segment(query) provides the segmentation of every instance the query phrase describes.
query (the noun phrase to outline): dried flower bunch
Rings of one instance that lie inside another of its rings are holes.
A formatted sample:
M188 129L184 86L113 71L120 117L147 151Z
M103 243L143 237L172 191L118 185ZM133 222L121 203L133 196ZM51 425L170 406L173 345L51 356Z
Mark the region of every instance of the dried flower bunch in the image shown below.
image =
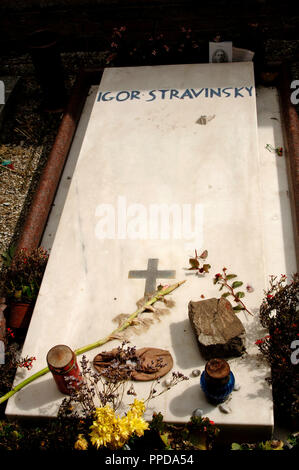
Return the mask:
M84 418L92 424L90 436L92 444L98 448L103 446L112 449L117 449L124 446L127 441L134 435L139 436L143 435L144 430L148 429L148 425L143 418L146 403L165 392L175 385L183 380L189 380L183 374L174 372L168 387L163 389L159 392L156 388L160 381L155 379L152 383L148 396L146 400L135 399L127 413L122 417L116 415L116 411L122 405L126 386L130 379L132 371L135 370L136 348L127 346L125 341L118 349L118 354L101 374L92 370L87 359L84 355L80 363L83 379L83 383L79 389L75 386L73 377L68 379L71 395L63 400L59 410L59 417ZM84 436L80 435L75 445L76 448L85 449L88 444ZM132 382L126 391L127 395L136 395ZM154 364L153 367L157 368L161 364Z
M298 396L299 384L298 363L292 362L292 356L293 350L291 346L294 341L299 339L299 275L297 272L288 285L286 275L281 275L280 280L275 276L270 276L270 287L265 293L264 299L260 309L260 318L262 326L269 330L269 334L264 337L257 340L256 344L271 366L272 376L269 380L273 386L274 403L276 404L277 415L284 419L298 420L299 412L299 394Z
M6 298L14 301L33 302L36 300L40 287L49 256L46 250L40 247L30 251L26 249L21 249L13 256L10 254L4 254L2 256L7 266L7 270L5 278L4 290L3 294Z
M68 387L71 392L70 397L64 399L60 408L60 415L69 415L71 410L72 416L79 417L81 411L84 417L90 417L95 411L98 403L102 406L111 405L114 410L118 409L122 403L126 386L130 380L133 372L139 365L136 355L136 347L126 346L127 342L125 341L117 349L118 353L112 361L108 363L106 368L100 373L92 370L89 362L84 355L80 362L83 379L83 383L79 389L75 385L72 381L77 380L70 377ZM160 380L153 380L148 396L145 403L165 392L178 383L183 380L189 379L179 372L173 372L168 386L159 392L156 390L156 386L160 384ZM164 367L164 363L158 360L153 365L153 370ZM126 393L129 395L136 395L132 382Z

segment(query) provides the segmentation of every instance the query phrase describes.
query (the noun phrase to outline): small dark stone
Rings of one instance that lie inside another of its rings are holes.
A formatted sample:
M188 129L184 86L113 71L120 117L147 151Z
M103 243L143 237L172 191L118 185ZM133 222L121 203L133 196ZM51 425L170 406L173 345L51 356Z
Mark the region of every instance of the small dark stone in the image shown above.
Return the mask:
M200 350L204 358L209 359L216 357L220 357L241 356L245 351L245 330L241 322L237 316L230 303L225 297L219 299L214 298L196 302L189 301L189 318L194 331L197 337Z

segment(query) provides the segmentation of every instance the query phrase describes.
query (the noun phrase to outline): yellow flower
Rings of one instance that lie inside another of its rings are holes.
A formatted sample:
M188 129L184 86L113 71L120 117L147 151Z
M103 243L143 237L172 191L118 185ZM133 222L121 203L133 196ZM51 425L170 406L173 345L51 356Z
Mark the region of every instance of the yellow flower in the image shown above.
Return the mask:
M75 449L78 450L87 450L88 446L88 443L83 434L79 434L76 442L74 446Z
M90 427L91 431L89 435L92 443L94 445L98 448L103 446L115 450L123 447L128 440L134 433L138 436L141 437L149 426L147 422L141 417L145 410L145 406L143 402L135 399L133 404L130 405L130 409L125 417L116 417L114 411L108 404L104 407L96 409L95 415L95 419Z
M141 417L136 415L134 412L130 411L127 414L127 416L123 418L126 422L131 436L135 433L140 437L145 433L143 432L149 428L149 427L148 423Z
M102 446L108 446L112 439L112 435L114 424L115 426L116 419L114 411L109 405L105 405L107 406L101 408L97 408L95 414L96 419L90 427L91 431L90 436L92 444L98 448Z
M131 410L132 412L137 414L137 416L141 417L145 411L145 406L143 400L141 400L135 399L133 404L130 405Z

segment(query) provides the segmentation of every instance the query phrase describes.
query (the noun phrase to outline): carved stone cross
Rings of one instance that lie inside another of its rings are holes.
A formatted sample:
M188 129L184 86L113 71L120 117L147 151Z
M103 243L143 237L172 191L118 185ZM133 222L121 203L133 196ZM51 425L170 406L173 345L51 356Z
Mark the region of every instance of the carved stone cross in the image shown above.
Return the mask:
M129 278L140 279L146 279L145 288L145 295L152 293L156 290L156 279L174 279L176 274L176 270L158 270L158 259L148 259L148 263L147 270L135 270L129 271Z

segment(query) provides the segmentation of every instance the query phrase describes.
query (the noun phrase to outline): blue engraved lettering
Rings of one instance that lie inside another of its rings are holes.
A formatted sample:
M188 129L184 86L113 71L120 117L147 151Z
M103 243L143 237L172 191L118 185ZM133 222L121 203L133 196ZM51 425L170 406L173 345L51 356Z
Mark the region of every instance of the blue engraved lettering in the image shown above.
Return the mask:
M123 101L127 100L130 96L130 93L127 91L121 91L117 93L116 98L117 101ZM125 94L124 98L121 99L120 96L123 94Z
M131 100L136 99L140 99L140 91L132 90L131 93L131 98L130 98Z
M230 87L226 87L228 88L224 88L222 91L226 96L224 97L228 97L231 96L231 93L225 90L232 90L232 88Z
M189 89L186 89L185 91L180 98L181 99L183 99L188 96L189 98L193 99L193 97Z
M239 92L245 87L241 87L239 88L235 88L235 93L234 97L240 96L241 97L245 97Z
M178 90L174 89L171 89L170 92L170 99L172 99L174 97L179 98L178 93L179 93Z
M166 92L170 90L166 89L160 89L162 90L158 90L160 91L162 95L161 94L161 99L163 99L164 100Z
M195 98L196 98L201 94L204 89L203 87L199 92L197 92L193 89L191 89L192 92Z
M252 97L252 92L253 86L249 87L245 87L245 88L248 92L250 97L251 95Z
M107 98L105 97L111 93L112 92L105 92L102 96L102 101L109 101L114 99L114 97L111 97Z
M149 92L150 97L151 95L151 99L147 99L146 101L152 101L156 99L155 91L157 90L152 90L150 91Z
M221 97L221 88L219 88L216 90L212 88L210 90L210 97L212 98L214 94L219 97Z

